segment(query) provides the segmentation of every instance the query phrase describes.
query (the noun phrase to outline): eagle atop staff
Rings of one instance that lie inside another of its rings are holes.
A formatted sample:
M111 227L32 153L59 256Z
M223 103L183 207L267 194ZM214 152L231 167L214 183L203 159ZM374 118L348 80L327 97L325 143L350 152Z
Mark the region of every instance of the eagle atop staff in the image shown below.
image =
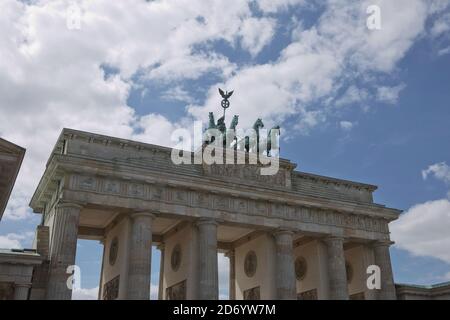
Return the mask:
M225 117L225 111L230 105L230 103L228 99L231 97L234 91L229 91L231 92L225 91L225 93L222 89L218 88L219 92L222 97L221 105L224 111L224 113L223 117Z
M225 92L221 89L220 88L218 89L220 94L224 100L228 100L226 99L230 98L234 91L229 91L231 92L225 91Z

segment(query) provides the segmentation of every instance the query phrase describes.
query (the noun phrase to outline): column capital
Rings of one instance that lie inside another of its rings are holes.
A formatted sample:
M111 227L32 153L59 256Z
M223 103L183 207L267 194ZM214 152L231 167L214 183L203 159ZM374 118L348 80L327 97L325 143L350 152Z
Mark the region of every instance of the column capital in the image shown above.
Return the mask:
M389 247L395 243L395 242L392 241L388 239L384 239L386 240L377 240L372 243L372 247Z
M276 230L275 230L271 233L275 236L282 235L288 235L292 236L296 233L293 230L289 229L278 229Z
M141 212L135 212L130 215L130 218L135 219L133 218L140 217L147 217L152 219L152 221L155 217L155 215L149 212L143 211Z
M229 250L224 254L224 255L229 258L231 257L235 257L235 252L234 248Z
M105 245L105 244L107 237L105 236L103 236L99 241L100 244Z
M59 201L56 206L57 209L64 208L73 208L81 210L84 206L84 204L75 202Z
M336 242L338 241L343 242L345 241L345 237L338 235L330 235L322 239L325 243L329 243Z
M14 286L14 300L27 300L29 295L29 292L31 287L31 283L15 283Z
M216 219L208 218L201 218L194 222L196 226L205 225L216 225L216 227L219 223Z

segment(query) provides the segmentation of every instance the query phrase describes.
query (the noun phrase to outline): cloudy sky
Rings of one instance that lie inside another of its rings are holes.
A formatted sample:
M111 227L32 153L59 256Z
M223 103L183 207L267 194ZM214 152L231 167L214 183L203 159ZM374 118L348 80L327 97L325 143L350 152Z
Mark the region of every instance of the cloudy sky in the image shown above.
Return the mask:
M223 1L219 0L121 1L95 0L1 0L0 8L0 136L26 148L27 153L12 196L0 226L0 247L30 247L34 229L40 217L31 213L28 202L44 169L45 163L62 128L67 127L171 146L170 134L174 129L188 126L195 120L205 120L209 111L219 112L217 86L235 90L230 111L240 115L240 127L248 127L260 116L268 126L281 123L283 138L281 155L297 163L299 170L380 185L375 197L376 202L405 210L401 218L391 225L392 239L396 241L392 254L396 282L427 284L450 280L450 147L450 0L252 0ZM82 289L77 292L78 297L94 297L98 285L101 251L100 244L90 241L79 241L77 259L82 271ZM381 30L369 30L366 24L370 4L381 7ZM152 289L156 293L158 255L155 251ZM226 294L226 267L221 271L222 295ZM220 265L226 266L226 259L220 256Z

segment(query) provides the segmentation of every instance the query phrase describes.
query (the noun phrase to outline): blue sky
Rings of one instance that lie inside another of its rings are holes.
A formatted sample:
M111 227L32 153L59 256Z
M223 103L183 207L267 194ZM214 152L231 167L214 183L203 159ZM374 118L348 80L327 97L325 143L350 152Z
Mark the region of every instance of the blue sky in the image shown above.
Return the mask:
M0 228L0 245L30 247L33 229L40 219L26 207L61 127L69 127L170 146L170 132L174 129L190 125L194 120L206 118L208 111L219 113L217 86L235 90L230 111L240 115L240 126L247 127L259 116L268 124L281 123L283 137L280 155L298 164L297 170L378 185L374 202L405 210L404 216L392 228L392 238L398 243L391 250L396 282L424 284L450 281L450 257L446 251L450 243L446 230L450 229L450 147L450 38L449 0L352 1L326 0L305 2L301 0L253 1L238 1L232 6L223 1L213 1L210 6L201 1L191 1L185 13L178 9L189 4L183 0L146 2L135 0L124 11L123 4L111 4L106 1L74 1L80 9L81 28L66 30L67 4L62 1L38 1L33 5L7 0L0 5L5 17L0 29L8 35L0 44L0 51L6 62L0 63L1 107L0 135L27 148L27 156ZM82 271L82 287L89 289L98 286L101 246L94 241L79 241L77 261ZM373 3L381 7L381 30L367 30L365 9ZM158 254L154 252L152 280L157 281Z

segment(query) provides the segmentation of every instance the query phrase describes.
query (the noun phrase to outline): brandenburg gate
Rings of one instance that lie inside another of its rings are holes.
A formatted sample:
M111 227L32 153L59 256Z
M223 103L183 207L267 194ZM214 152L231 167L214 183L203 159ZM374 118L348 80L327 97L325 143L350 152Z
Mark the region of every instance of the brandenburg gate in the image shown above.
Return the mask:
M77 239L100 240L104 247L99 292L100 299L150 299L151 248L156 245L161 251L159 299L218 299L218 252L224 252L229 259L230 271L229 295L233 299L396 299L389 252L390 241L388 223L399 216L400 211L374 203L372 195L376 186L295 171L297 165L285 159L279 159L279 171L274 175L260 175L260 165L196 164L175 165L171 160L171 149L159 146L64 128L53 150L30 204L34 211L42 215L42 223L37 227L36 248L46 261L35 270L30 297L34 299L71 299L71 290L67 283L69 267L75 264ZM381 289L369 289L367 285L367 266L375 265L380 268Z

